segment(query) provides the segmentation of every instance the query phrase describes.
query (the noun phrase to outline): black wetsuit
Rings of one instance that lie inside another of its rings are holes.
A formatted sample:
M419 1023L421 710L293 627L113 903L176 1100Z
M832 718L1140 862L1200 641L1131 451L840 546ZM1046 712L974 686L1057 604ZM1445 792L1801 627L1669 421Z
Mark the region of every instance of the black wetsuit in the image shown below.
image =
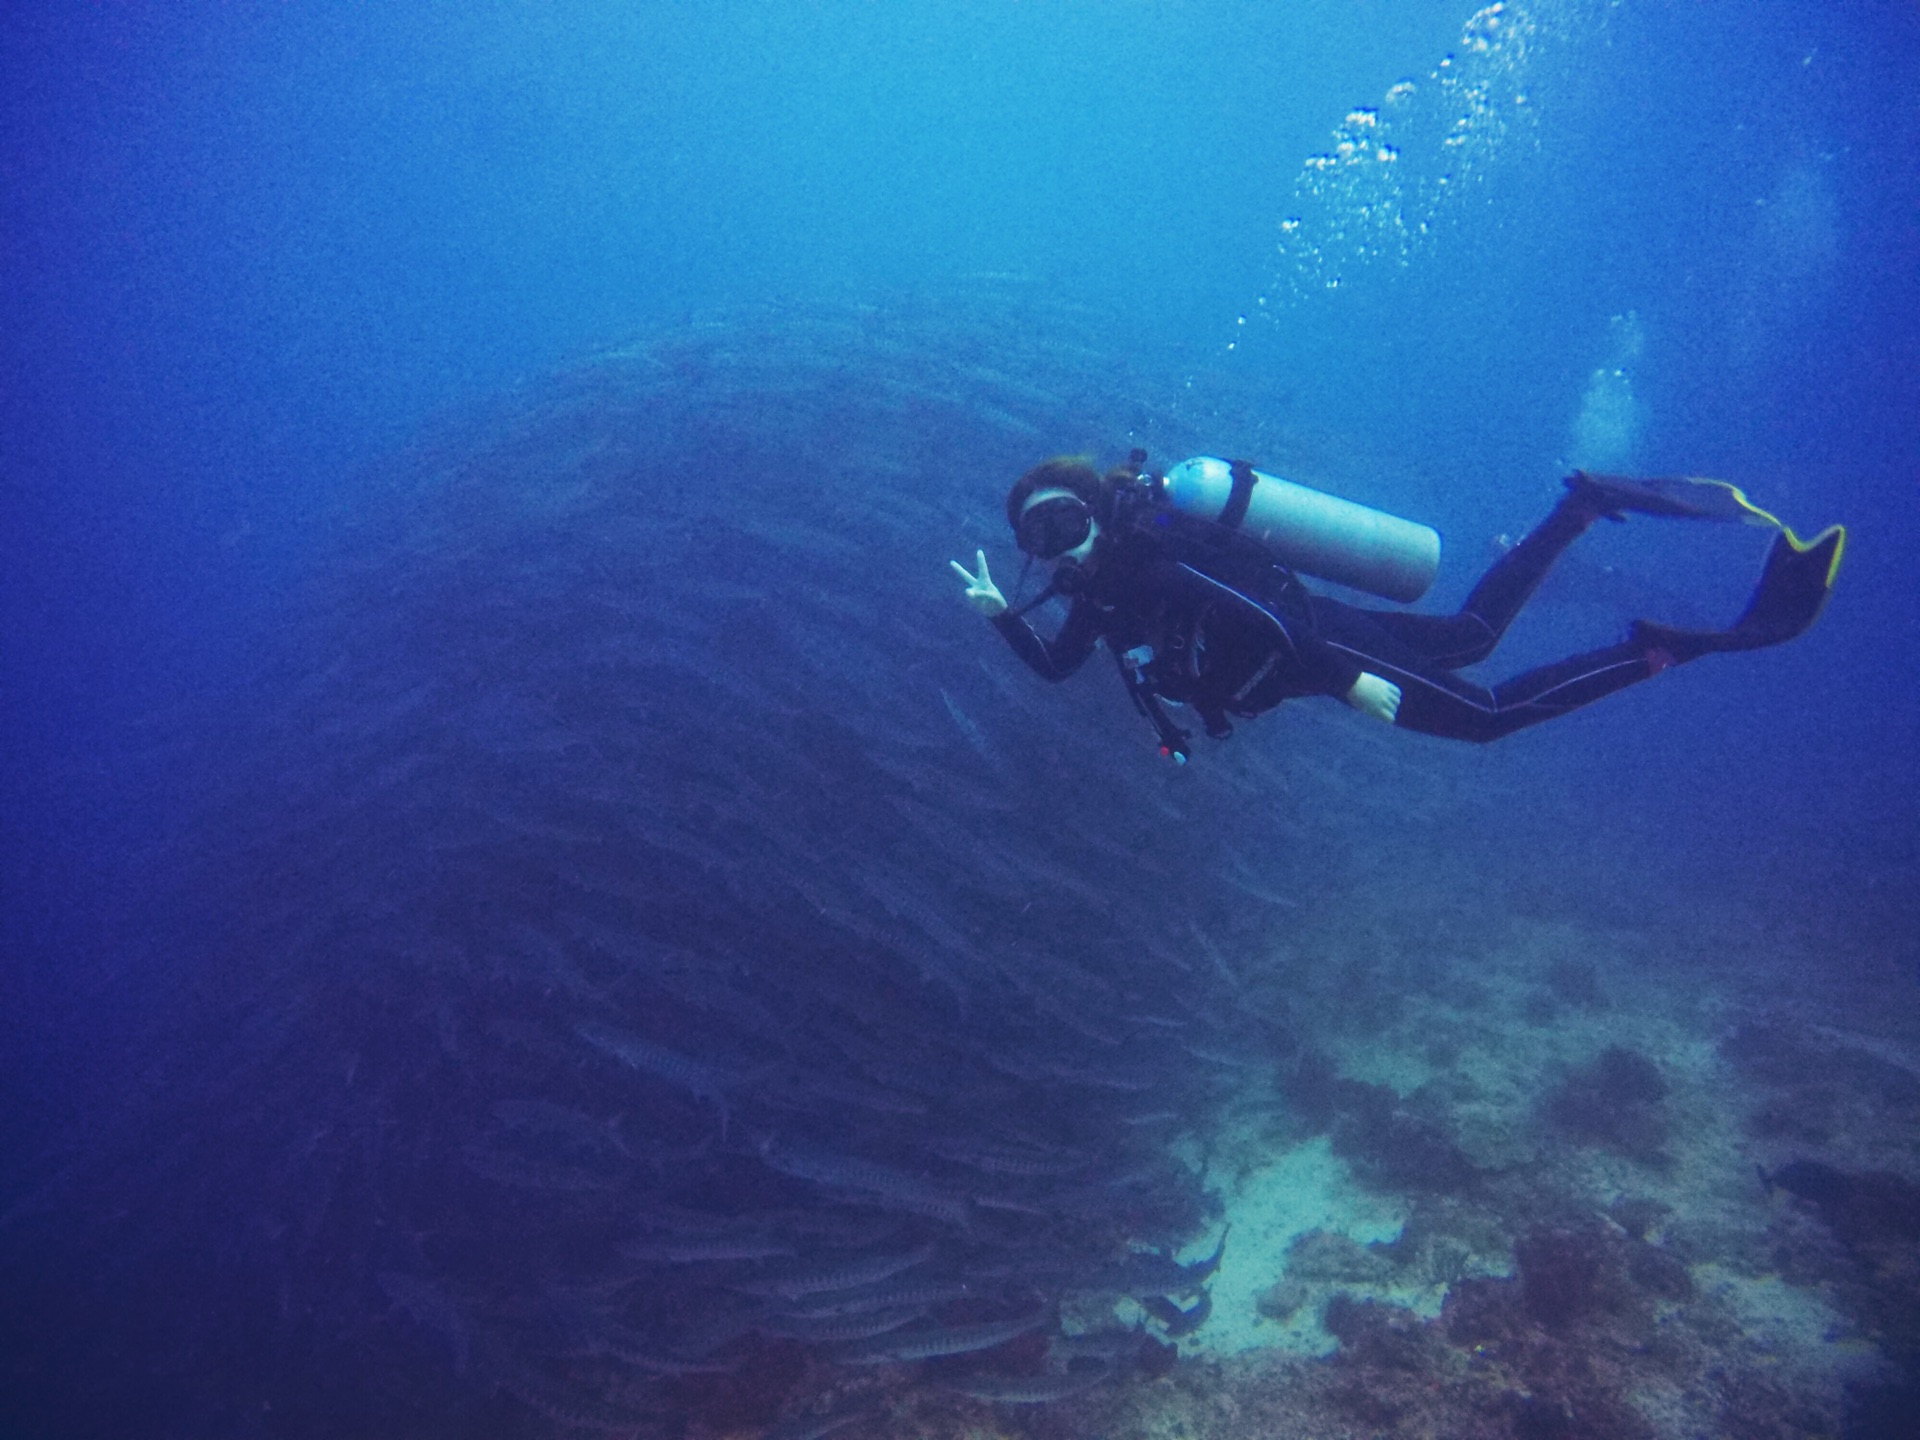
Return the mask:
M1363 671L1390 680L1403 692L1395 724L1422 733L1483 743L1571 710L1658 672L1675 661L1656 647L1629 641L1535 669L1488 688L1454 673L1485 658L1558 555L1598 517L1570 496L1484 575L1457 614L1443 616L1365 609L1313 594L1258 543L1228 528L1154 505L1123 506L1084 567L1065 566L1054 589L1071 597L1070 613L1051 642L1038 635L1017 612L1006 612L992 622L1036 673L1055 681L1075 672L1102 640L1118 658L1136 703L1157 726L1164 747L1184 753L1180 733L1156 704L1162 699L1190 705L1216 737L1231 733L1226 716L1257 716L1287 699L1311 694L1345 698Z

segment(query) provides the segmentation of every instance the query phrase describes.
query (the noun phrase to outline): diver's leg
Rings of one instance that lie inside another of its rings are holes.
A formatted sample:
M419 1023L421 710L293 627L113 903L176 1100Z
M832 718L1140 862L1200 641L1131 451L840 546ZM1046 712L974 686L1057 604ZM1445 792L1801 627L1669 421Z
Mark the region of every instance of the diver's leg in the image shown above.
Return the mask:
M1496 710L1489 723L1489 733L1475 738L1493 739L1566 713L1658 674L1674 663L1670 657L1633 639L1525 672L1493 687Z
M1416 669L1363 660L1366 670L1394 683L1400 690L1401 698L1394 723L1397 727L1436 736L1478 742L1490 741L1505 732L1499 728L1499 708L1493 693L1484 687L1472 684L1447 671L1427 668Z
M1529 671L1489 689L1466 681L1448 671L1394 664L1356 652L1349 652L1357 664L1401 687L1401 700L1395 722L1397 727L1442 737L1484 744L1536 723L1562 715L1613 692L1651 677L1675 662L1664 652L1630 641Z
M1462 618L1409 616L1361 609L1314 597L1312 614L1321 639L1365 670L1397 684L1403 693L1395 725L1422 733L1483 743L1566 713L1706 654L1759 648L1782 643L1803 633L1818 619L1829 597L1844 551L1845 530L1837 525L1804 542L1786 531L1776 538L1759 581L1741 616L1724 631L1684 631L1642 620L1634 621L1627 641L1530 670L1488 689L1452 675L1449 665L1422 654L1408 639L1405 622L1426 619L1444 623ZM1559 551L1598 517L1584 506L1570 516L1566 501L1482 580L1461 615L1471 612L1476 596L1487 600L1489 629L1496 637ZM1531 545L1531 555L1517 573L1505 572L1506 560ZM1497 610L1500 604L1511 607L1503 619Z
M1450 670L1479 662L1487 656L1562 552L1601 516L1579 491L1566 495L1549 515L1495 562L1474 587L1458 613L1446 617L1398 612L1366 612L1386 631L1430 663Z
M1567 547L1601 516L1577 490L1564 497L1547 516L1490 567L1464 601L1460 614L1475 616L1488 635L1483 649L1466 660L1455 660L1453 664L1469 664L1485 657Z
M1812 625L1825 606L1843 552L1845 533L1838 525L1807 542L1784 533L1773 544L1760 581L1736 624L1722 631L1686 631L1635 620L1627 641L1522 673L1484 692L1451 676L1414 676L1420 683L1409 685L1400 673L1376 671L1402 686L1403 698L1395 724L1427 733L1484 742L1561 715L1703 655L1773 646L1797 637ZM1355 660L1371 670L1375 666L1356 652Z
M1359 667L1400 687L1402 697L1395 722L1398 727L1441 737L1484 743L1579 707L1650 676L1677 662L1677 657L1637 633L1626 642L1533 669L1491 688L1468 681L1444 666L1426 660L1380 622L1391 617L1353 607L1314 605L1314 616L1320 640Z
M1692 655L1675 655L1636 629L1628 641L1524 672L1491 688L1471 682L1412 650L1383 620L1402 618L1334 603L1322 605L1316 596L1313 613L1319 640L1363 670L1398 685L1402 696L1395 723L1398 727L1441 737L1484 743L1567 712L1655 674Z
M1779 523L1752 505L1738 489L1723 482L1690 478L1635 479L1576 471L1564 479L1568 492L1552 512L1482 576L1456 615L1440 617L1392 612L1368 612L1383 630L1433 664L1453 669L1484 660L1566 547L1602 516L1617 521L1632 513L1671 518L1728 522L1754 519ZM1682 661L1712 651L1769 645L1804 631L1818 615L1839 564L1845 530L1836 526L1805 542L1783 529L1753 602L1735 626L1723 632L1681 632L1641 622L1635 638L1644 645L1656 644Z
M1497 702L1491 690L1457 676L1444 666L1431 663L1383 621L1421 618L1449 624L1459 617L1412 617L1362 609L1313 596L1315 631L1322 644L1342 655L1363 671L1391 682L1402 691L1396 726L1451 738L1485 741L1496 737Z

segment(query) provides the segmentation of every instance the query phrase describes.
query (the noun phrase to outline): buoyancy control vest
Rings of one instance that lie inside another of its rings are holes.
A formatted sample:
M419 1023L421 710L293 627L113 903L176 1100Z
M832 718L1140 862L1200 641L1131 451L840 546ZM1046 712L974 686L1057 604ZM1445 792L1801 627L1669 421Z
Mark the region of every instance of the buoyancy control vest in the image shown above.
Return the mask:
M1145 457L1136 453L1129 467L1108 473L1098 507L1107 533L1108 557L1104 563L1140 579L1157 570L1159 578L1130 597L1131 625L1107 637L1135 705L1155 724L1165 752L1184 759L1184 735L1159 708L1160 699L1192 706L1216 738L1232 732L1227 713L1257 713L1240 707L1255 680L1293 655L1293 633L1309 623L1307 590L1262 542L1222 524L1177 510L1167 503L1157 476L1138 470ZM1073 594L1081 585L1069 566L1061 590Z

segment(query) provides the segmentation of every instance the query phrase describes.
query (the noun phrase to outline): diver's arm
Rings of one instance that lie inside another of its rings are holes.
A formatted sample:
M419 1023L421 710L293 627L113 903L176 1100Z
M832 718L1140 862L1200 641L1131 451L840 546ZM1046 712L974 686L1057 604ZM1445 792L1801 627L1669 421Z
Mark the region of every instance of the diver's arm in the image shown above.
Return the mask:
M1099 633L1094 608L1076 599L1062 628L1051 643L1037 634L1021 615L1011 613L1006 600L992 580L983 549L976 552L977 575L956 561L950 562L951 568L966 584L964 598L999 630L1014 650L1034 671L1049 680L1059 681L1077 670L1091 653Z
M1293 643L1303 684L1302 693L1327 695L1351 704L1354 689L1365 677L1362 667L1345 652L1326 643L1305 626L1288 626Z
M1051 641L1044 639L1020 616L1007 611L995 616L991 622L1025 663L1038 674L1049 681L1060 681L1078 670L1092 652L1099 634L1097 608L1083 598L1076 598L1061 629Z
M1319 692L1336 697L1355 710L1390 725L1395 722L1402 695L1400 687L1380 676L1364 670L1345 653L1327 644L1316 635L1295 635L1296 652L1315 689Z

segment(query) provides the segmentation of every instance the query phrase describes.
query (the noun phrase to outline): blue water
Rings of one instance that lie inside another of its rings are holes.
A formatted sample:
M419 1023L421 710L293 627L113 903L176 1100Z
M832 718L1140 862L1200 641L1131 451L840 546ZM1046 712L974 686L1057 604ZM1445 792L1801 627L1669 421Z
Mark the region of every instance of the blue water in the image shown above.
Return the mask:
M399 457L614 344L684 333L700 316L978 305L1042 354L903 325L901 345L927 344L927 389L956 354L1044 387L1088 362L1043 359L1049 328L1088 315L1113 363L1111 408L976 455L941 456L959 489L910 497L951 530L888 543L924 567L876 570L875 598L938 634L950 733L992 775L1052 693L1011 714L973 664L999 643L970 629L942 565L984 543L1009 567L996 494L1046 448L1285 441L1274 462L1440 527L1449 548L1432 604L1458 602L1490 546L1543 514L1570 464L1728 478L1804 533L1844 520L1851 534L1830 612L1790 647L1708 662L1472 757L1405 735L1395 762L1440 776L1409 809L1489 791L1480 869L1545 902L1616 919L1663 905L1740 913L1755 933L1826 937L1809 990L1895 974L1920 984L1920 586L1920 168L1920 19L1910 5L1523 3L1480 13L1456 0L1318 0L1311 4L749 4L77 7L28 3L0 23L0 1065L10 1195L87 1148L146 1075L191 1090L193 1061L152 1038L154 1015L194 1014L202 922L217 904L204 803L232 719L299 709L299 676L329 673L313 622L341 561L376 547ZM1592 537L1587 574L1548 594L1513 663L1609 641L1638 604L1679 605L1704 624L1735 612L1765 549L1759 532L1683 534L1640 523ZM1064 794L1082 782L1148 826L1161 778L1103 675L1073 702L1137 749L1048 729ZM1180 801L1232 840L1239 808L1273 805L1254 768ZM1279 714L1244 726L1232 746L1282 756L1345 743ZM1305 822L1343 857L1380 843L1377 807ZM849 648L838 696L887 688L904 651ZM835 469L826 425L795 441L817 475ZM863 572L828 555L796 569L843 583ZM1419 833L1385 842L1398 864L1419 865Z

